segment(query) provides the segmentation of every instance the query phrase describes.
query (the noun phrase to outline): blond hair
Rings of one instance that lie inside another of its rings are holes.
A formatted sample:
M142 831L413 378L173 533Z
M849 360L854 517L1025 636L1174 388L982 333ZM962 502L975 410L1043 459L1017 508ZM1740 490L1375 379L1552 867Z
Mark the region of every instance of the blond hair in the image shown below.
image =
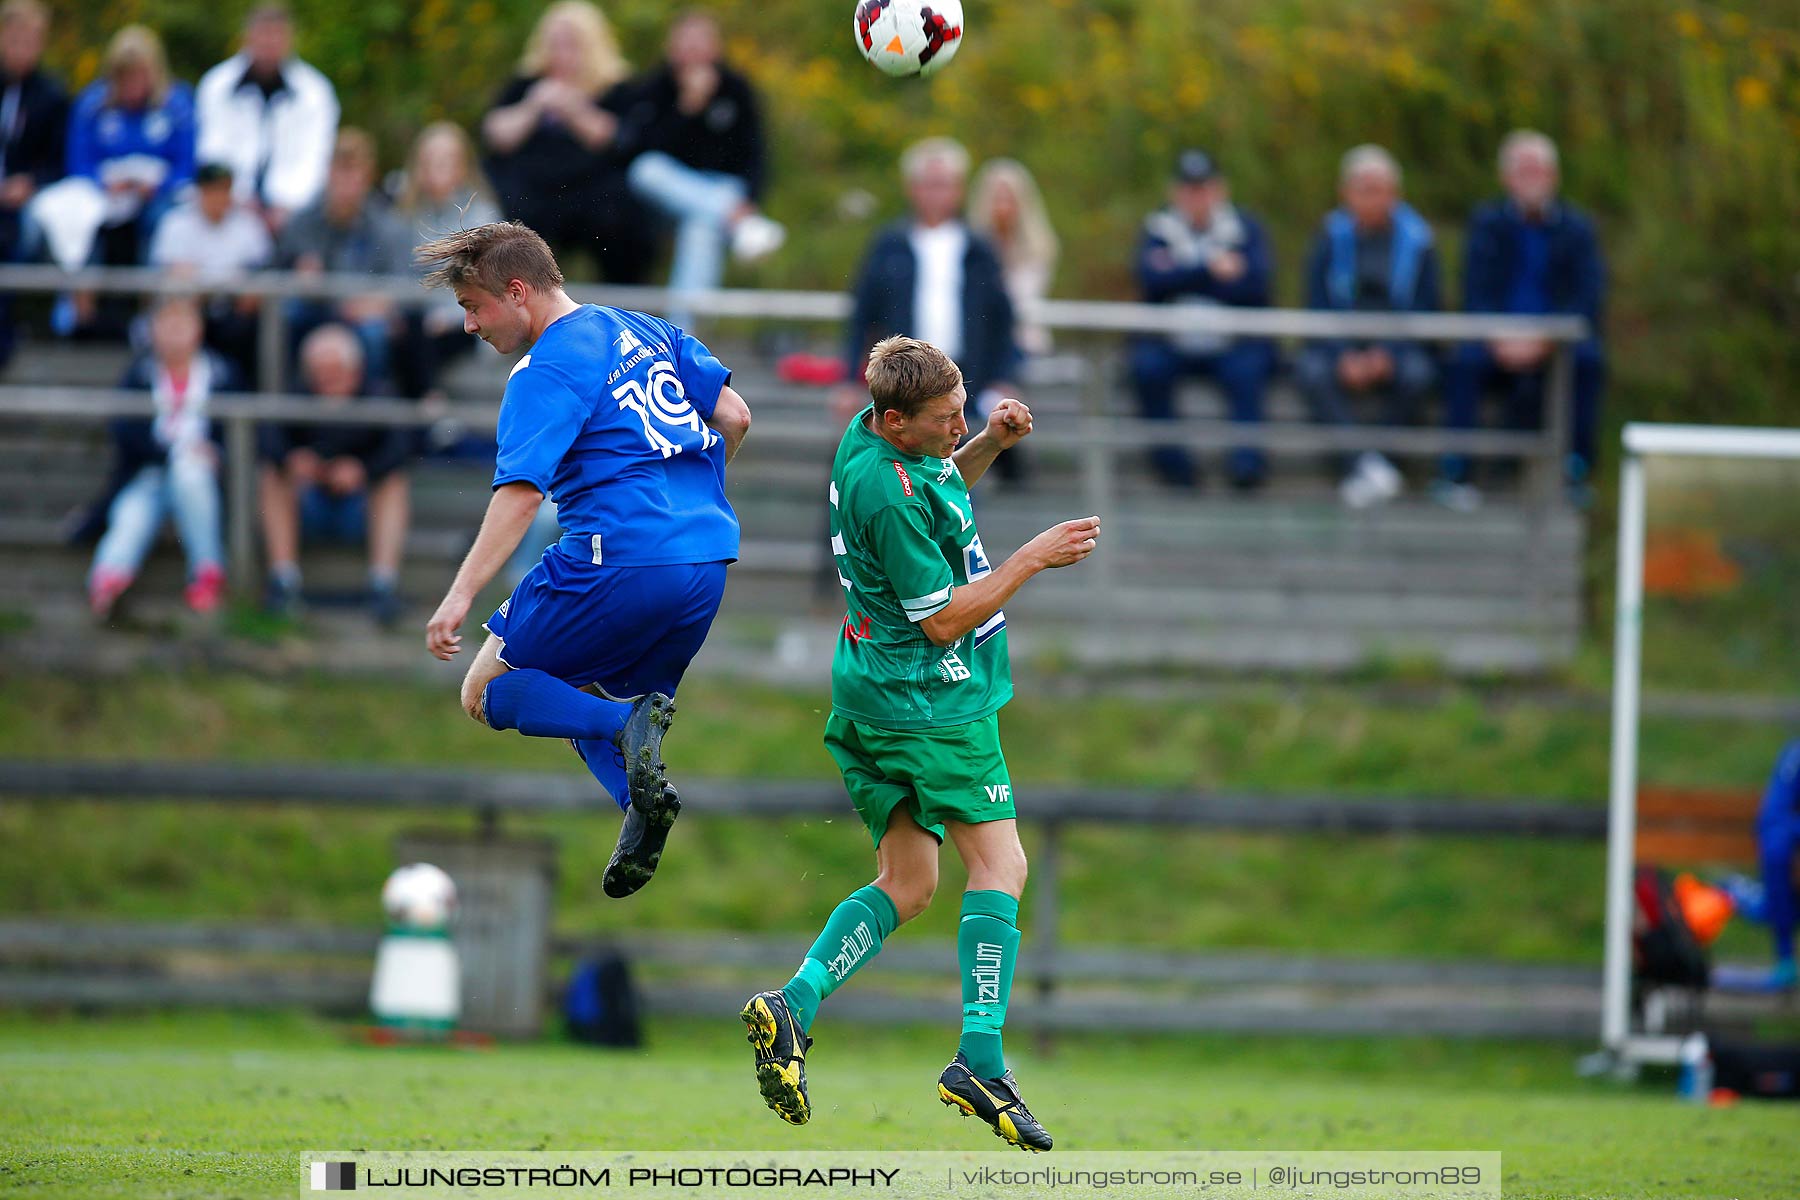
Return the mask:
M415 263L434 267L422 280L426 287L456 289L471 285L494 296L502 295L515 279L543 292L562 287L565 279L547 243L534 231L519 222L495 222L445 235L415 247Z
M126 67L134 65L142 66L151 77L151 105L160 104L166 97L170 84L170 77L166 56L161 39L152 29L140 24L132 24L119 29L110 40L102 60L101 73L111 85Z
M559 21L569 21L583 47L581 75L577 82L586 95L595 96L628 76L631 68L622 53L613 30L600 8L587 0L558 0L546 9L534 27L519 64L520 73L531 78L541 77L545 72L548 60L547 40L550 27Z
M440 120L427 125L415 138L409 151L405 179L398 206L401 211L410 214L417 214L424 201L419 182L420 162L424 148L433 138L448 137L453 139L463 157L465 171L464 202L479 198L491 200L492 192L481 170L472 140L461 126L452 121Z
M1031 172L1021 163L1011 158L995 158L984 163L971 182L967 221L972 229L986 237L1007 264L1023 261L1040 265L1047 279L1053 273L1060 247L1040 191ZM1015 241L1002 243L994 224L995 195L1003 187L1010 187L1017 199L1018 217Z
M927 342L904 336L893 336L876 343L868 357L867 382L877 415L895 410L904 418L911 418L929 401L953 392L963 382L960 370L939 348Z

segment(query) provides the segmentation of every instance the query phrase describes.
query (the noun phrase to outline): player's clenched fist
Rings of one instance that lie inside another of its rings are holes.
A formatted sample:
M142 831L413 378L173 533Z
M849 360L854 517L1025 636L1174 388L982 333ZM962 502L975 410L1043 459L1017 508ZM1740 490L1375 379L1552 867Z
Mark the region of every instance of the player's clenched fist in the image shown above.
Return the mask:
M995 439L1001 449L1010 449L1032 431L1032 416L1028 407L1021 401L1011 398L1000 400L989 414L987 425L987 433Z
M1036 536L1025 548L1046 568L1064 567L1079 562L1094 551L1101 525L1098 515L1057 524Z

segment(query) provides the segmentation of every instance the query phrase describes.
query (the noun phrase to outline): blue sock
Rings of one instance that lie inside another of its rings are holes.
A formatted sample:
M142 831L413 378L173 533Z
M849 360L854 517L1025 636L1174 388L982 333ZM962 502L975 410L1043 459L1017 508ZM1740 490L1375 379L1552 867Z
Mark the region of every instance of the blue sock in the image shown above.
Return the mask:
M599 698L536 669L510 670L490 681L483 693L483 706L489 725L496 730L515 729L528 736L602 740L610 742L622 729L630 710L630 705Z
M590 772L622 810L629 807L628 783L622 759L617 748L610 739L576 739L578 751Z

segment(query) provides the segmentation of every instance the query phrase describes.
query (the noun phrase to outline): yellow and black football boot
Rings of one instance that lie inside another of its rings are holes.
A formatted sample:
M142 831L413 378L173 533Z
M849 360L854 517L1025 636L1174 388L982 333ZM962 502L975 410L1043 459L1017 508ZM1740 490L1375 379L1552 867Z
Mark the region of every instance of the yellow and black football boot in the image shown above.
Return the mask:
M941 1075L938 1084L938 1094L942 1103L959 1108L965 1116L979 1116L1006 1142L1028 1152L1045 1152L1052 1149L1053 1139L1026 1107L1010 1068L997 1080L984 1080L974 1075L969 1066L961 1051Z
M794 1125L806 1124L810 1116L805 1069L805 1055L814 1042L800 1028L781 991L760 992L747 1002L739 1016L748 1028L748 1039L755 1052L755 1071L760 1091L768 1107L785 1121Z

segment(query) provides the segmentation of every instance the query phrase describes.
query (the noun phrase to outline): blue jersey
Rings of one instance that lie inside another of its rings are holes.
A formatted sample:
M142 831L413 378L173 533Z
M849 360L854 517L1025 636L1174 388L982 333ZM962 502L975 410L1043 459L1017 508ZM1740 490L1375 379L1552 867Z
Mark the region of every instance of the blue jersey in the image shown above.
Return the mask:
M500 407L495 485L526 481L553 498L565 534L558 547L580 561L617 566L649 566L734 561L739 553L739 521L724 495L724 438L706 425L731 374L702 343L658 318L641 313L586 305L552 323L513 369Z

